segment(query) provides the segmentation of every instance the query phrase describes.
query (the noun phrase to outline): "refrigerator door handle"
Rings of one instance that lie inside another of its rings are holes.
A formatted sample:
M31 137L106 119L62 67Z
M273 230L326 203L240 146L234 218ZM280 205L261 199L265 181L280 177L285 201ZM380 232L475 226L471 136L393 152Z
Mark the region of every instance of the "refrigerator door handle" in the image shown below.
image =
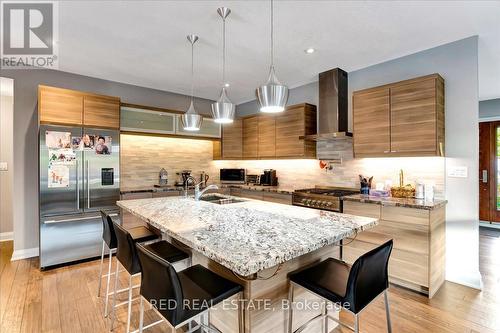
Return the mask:
M85 217L79 217L66 219L54 220L46 220L42 223L47 224L55 224L59 223L76 222L86 220L96 219L100 217L98 216L89 216Z
M79 169L79 164L77 159L75 164L77 177L76 185L77 199L77 210L80 210L80 189L79 182L80 184Z
M87 209L90 209L90 186L89 182L90 176L90 164L89 160L86 160L87 168L87 177L86 181L87 191Z

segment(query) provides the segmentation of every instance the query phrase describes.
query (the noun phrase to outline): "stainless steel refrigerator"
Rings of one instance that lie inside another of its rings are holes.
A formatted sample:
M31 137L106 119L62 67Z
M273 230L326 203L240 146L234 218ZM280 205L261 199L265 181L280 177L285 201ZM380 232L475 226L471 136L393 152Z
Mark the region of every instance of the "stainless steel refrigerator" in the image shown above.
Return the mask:
M44 125L39 128L39 200L40 232L40 266L43 270L48 267L99 256L102 242L102 223L100 215L100 209L117 215L119 211L116 202L120 198L119 173L119 131L90 128Z

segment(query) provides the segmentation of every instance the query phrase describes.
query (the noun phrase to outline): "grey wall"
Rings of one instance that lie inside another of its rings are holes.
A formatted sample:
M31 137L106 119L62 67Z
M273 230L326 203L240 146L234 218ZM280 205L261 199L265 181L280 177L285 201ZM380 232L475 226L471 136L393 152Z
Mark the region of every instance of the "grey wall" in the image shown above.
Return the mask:
M445 178L445 194L448 201L447 210L447 279L453 281L479 288L480 284L478 244L479 239L478 226L478 164L478 81L478 40L476 36L461 40L349 73L349 128L352 132L352 92L358 90L439 72L445 81L446 143L445 171L455 166L466 166L468 170L468 178ZM307 85L290 90L289 104L308 102L317 105L318 85L312 83ZM258 112L256 101L251 101L237 107L238 115L245 115ZM491 109L500 112L499 103Z
M41 84L96 93L121 97L122 102L166 108L176 110L185 110L188 106L189 98L183 95L83 76L59 71L34 69L30 70L10 70L0 69L0 76L14 79L14 193L13 200L15 204L13 213L14 229L14 256L22 255L22 253L36 254L34 249L38 247L38 163L37 159L38 129L37 106L37 86ZM208 114L210 110L210 100L196 99L195 106L200 113Z
M479 119L495 117L500 117L500 97L499 99L495 99L482 101L479 102Z

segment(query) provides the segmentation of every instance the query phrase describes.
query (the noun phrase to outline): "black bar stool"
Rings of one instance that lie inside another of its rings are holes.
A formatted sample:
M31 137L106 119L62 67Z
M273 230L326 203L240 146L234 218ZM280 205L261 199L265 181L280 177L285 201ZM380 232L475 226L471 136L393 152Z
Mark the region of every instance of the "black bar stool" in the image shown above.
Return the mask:
M108 305L109 293L110 277L115 273L112 273L112 255L117 246L117 242L113 223L112 216L101 210L100 212L102 218L103 228L102 239L103 239L100 265L98 289L97 297L100 297L102 278L107 277L105 300L105 318L108 314ZM135 242L146 242L155 240L160 238L158 236L144 226L141 226L128 229L132 236ZM103 276L102 272L103 270L103 264L106 246L108 248L109 256L108 269L108 273Z
M216 274L200 265L196 265L177 272L169 262L151 251L147 246L137 244L138 253L142 269L142 274L140 292L140 311L139 332L142 333L145 328L149 328L165 320L175 331L188 324L189 332L203 332L205 328L211 331L220 332L209 325L209 309L213 306L230 297L239 293L240 300L243 298L243 288L239 285ZM159 314L163 318L144 327L144 298L148 301ZM240 301L239 308L238 322L240 333L244 330L242 311L243 307ZM191 324L196 319L200 324L193 328Z
M113 297L113 306L112 308L113 314L111 322L111 330L113 330L114 321L116 318L116 307L124 304L128 304L127 328L125 332L130 333L130 325L132 300L132 277L141 273L141 268L137 252L136 244L140 244L135 241L130 232L115 222L114 226L117 242L116 256L117 262L115 276L115 283ZM185 260L187 260L188 265L190 262L190 258L189 254L181 250L164 240L152 243L144 246L150 251L163 259L173 263ZM119 270L120 264L129 274L128 300L119 304L116 304L116 299Z
M355 261L351 268L344 262L331 258L314 265L305 269L293 272L289 276L290 281L289 292L289 309L287 331L291 333L293 321L292 313L293 295L294 285L299 285L324 300L322 313L304 324L295 331L297 333L302 331L312 322L323 319L324 332L328 332L328 322L329 318L341 325L349 328L357 333L359 332L359 313L379 295L384 293L388 333L392 332L388 299L387 290L389 286L388 277L388 263L393 244L392 239L380 246L364 254ZM328 314L327 307L328 302L336 303L354 315L354 328L347 326Z

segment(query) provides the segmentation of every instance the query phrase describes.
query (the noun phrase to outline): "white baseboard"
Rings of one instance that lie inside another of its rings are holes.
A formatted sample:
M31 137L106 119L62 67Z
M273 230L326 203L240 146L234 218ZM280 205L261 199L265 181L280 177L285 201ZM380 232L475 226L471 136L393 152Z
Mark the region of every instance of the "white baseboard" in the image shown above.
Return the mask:
M19 250L15 250L12 255L11 260L12 261L30 258L39 256L39 249L38 247L36 248L25 249Z
M13 232L2 232L4 233L0 233L0 242L6 241L10 241L13 240Z

